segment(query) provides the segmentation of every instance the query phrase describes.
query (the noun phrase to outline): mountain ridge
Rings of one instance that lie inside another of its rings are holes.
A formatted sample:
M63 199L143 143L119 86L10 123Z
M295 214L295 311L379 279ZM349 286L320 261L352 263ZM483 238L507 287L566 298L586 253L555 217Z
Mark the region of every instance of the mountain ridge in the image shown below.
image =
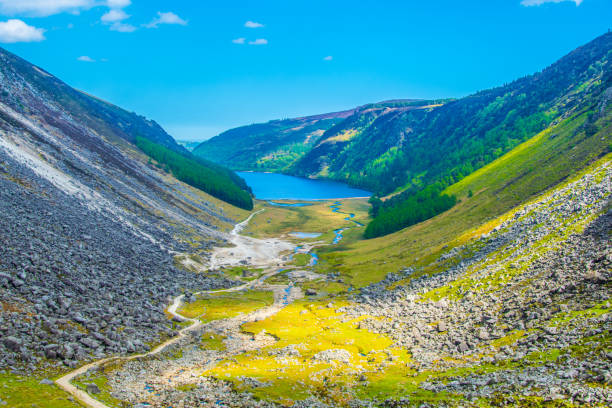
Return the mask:
M167 298L190 286L206 289L232 286L233 281L221 276L206 276L182 264L191 256L206 262L211 247L225 242L232 227L246 212L180 181L164 168L169 162L154 160L135 145L139 138L182 157L187 154L157 123L81 93L45 71L0 48L0 242L0 327L1 368L19 372L33 372L38 368L57 370L102 356L148 350L152 344L172 335L174 330L164 314Z

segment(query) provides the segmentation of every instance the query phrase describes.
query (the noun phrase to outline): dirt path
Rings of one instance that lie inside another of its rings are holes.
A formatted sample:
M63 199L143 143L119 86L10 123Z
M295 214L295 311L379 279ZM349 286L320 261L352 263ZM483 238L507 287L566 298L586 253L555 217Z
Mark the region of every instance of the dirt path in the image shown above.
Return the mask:
M206 294L241 291L263 286L266 279L280 272L279 266L281 262L280 253L294 247L286 241L272 239L262 240L241 236L240 232L247 226L252 217L265 210L261 210L252 214L244 221L236 225L231 233L231 241L237 248L219 248L214 251L211 260L211 267L225 265L238 265L240 260L246 259L260 261L259 266L267 266L266 272L257 279L239 286L226 289L199 292L195 294ZM176 296L166 311L173 316L192 324L180 330L178 335L162 343L149 352L125 357L110 357L87 364L63 376L55 381L58 386L70 394L77 400L89 408L111 408L75 386L71 382L88 371L102 366L110 361L129 361L159 354L167 348L185 338L189 333L202 327L203 323L197 318L188 318L177 312L183 301L184 295ZM258 320L274 315L293 299L301 296L301 292L292 285L264 285L268 289L274 292L274 304L268 307L253 312L245 316L239 316L221 321L209 323L215 329L237 331L243 322ZM237 343L233 349L240 348ZM237 338L238 343L243 339Z
M230 234L230 241L233 247L219 247L214 249L210 261L210 269L216 269L220 267L227 267L247 265L254 267L261 267L280 266L282 263L282 253L293 249L294 245L286 241L278 239L259 239L240 235L240 233L248 224L254 216L264 211L263 209L251 214L245 221L236 225Z
M56 384L82 403L91 408L111 408L95 399L84 391L79 389L71 383L72 380L90 370L101 366L112 361L127 361L157 354L161 352L169 346L177 342L187 335L187 333L200 327L203 324L197 319L189 319L177 313L177 309L179 308L184 295L180 295L174 299L172 305L168 308L168 312L174 316L187 321L192 321L191 325L179 331L179 335L174 337L159 345L151 351L147 353L135 355L127 357L112 357L96 361L69 373L55 381Z

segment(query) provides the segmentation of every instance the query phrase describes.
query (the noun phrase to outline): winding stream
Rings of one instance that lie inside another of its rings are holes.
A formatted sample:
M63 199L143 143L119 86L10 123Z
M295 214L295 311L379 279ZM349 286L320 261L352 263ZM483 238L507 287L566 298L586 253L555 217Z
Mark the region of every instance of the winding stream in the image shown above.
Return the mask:
M348 213L340 211L340 208L342 204L340 201L337 201L330 206L330 207L334 213L344 214L348 216L344 219L347 221L350 221L354 223L359 227L363 227L364 224L354 220L355 214L351 213ZM352 227L348 227L339 229L333 231L336 235L333 241L333 244L338 244L343 238L343 232L351 228Z

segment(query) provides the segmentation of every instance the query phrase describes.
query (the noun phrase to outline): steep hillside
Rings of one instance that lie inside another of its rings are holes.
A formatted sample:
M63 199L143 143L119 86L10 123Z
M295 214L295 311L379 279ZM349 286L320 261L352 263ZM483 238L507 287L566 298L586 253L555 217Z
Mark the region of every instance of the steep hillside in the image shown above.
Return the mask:
M106 355L148 350L151 345L175 332L164 313L168 299L187 288L228 287L232 282L220 276L189 272L178 267L178 260L191 256L205 261L213 244L227 241L227 229L247 213L175 179L162 168L175 163L159 157L154 161L132 143L140 139L185 159L186 152L155 123L78 92L44 71L4 51L0 51L0 230L0 368L9 368L15 372L46 368L74 367L82 361Z
M420 109L435 102L412 100L394 100L364 106L346 111L292 119L278 120L236 128L225 132L201 144L194 150L194 154L237 170L250 170L291 172L292 166L305 155L311 156L313 150L320 153L315 155L333 155L351 139L356 133L369 125L379 116L414 109Z
M457 181L558 121L593 107L602 93L612 84L612 68L610 59L612 48L612 33L607 33L573 52L539 73L525 77L504 86L485 91L426 110L410 110L382 117L350 138L350 142L335 151L333 155L319 154L314 150L292 166L292 172L306 176L324 176L345 181L384 194L392 192L399 187L414 191L437 182L447 186Z
M193 159L190 153L181 146L156 123L74 89L45 71L12 54L0 49L0 71L2 103L9 108L17 112L39 115L41 121L60 130L77 142L85 144L91 150L107 157L130 174L138 176L138 171L134 172L128 165L104 151L97 139L101 138L120 148L129 148L125 141L136 144L137 139L144 140L174 152L175 162ZM212 163L201 161L199 173L206 173L207 183L200 182L195 186L214 196L247 209L253 208L245 182L231 172ZM93 134L77 131L73 122L86 126ZM172 170L176 176L177 166L170 163L160 163ZM193 185L193 177L179 179ZM179 159L179 155L186 158Z
M595 140L572 134L575 129L561 127L561 142L542 133L533 143L527 142L476 174L465 186L453 185L459 191L480 184L481 218L474 218L475 201L469 201L431 220L384 239L365 241L353 240L349 250L332 243L315 248L325 265L299 263L304 247L297 247L294 262L276 267L264 289L275 290L275 303L235 317L228 313L229 300L205 295L187 302L183 310L191 316L212 311L217 315L161 355L93 368L79 378L79 384L104 383L103 392L128 405L143 403L156 407L214 405L221 401L230 406L275 408L288 406L305 407L534 407L609 406L612 401L609 370L612 321L610 299L612 214L610 210L612 166L609 154L599 158L591 152ZM318 203L310 207L269 207L254 219L253 231L274 235L272 224L285 230L329 231L344 220L332 209L345 205L362 216L367 213L349 200L341 203ZM527 152L548 160L544 166L523 174L535 160ZM564 159L566 142L578 146L569 162ZM299 300L297 286L304 288L307 298ZM331 233L313 239L328 243ZM509 171L498 177L490 176L508 167ZM438 245L431 248L431 236L437 236ZM366 251L375 242L379 253ZM532 192L549 187L542 195ZM559 148L559 156L549 148Z
M210 160L236 170L255 170L278 171L283 169L305 153L328 128L350 115L353 111L345 111L314 116L281 120L276 120L261 124L254 124L229 130L202 143L193 150L194 154L205 159Z
M156 143L175 150L183 149L155 122L133 113L124 110L100 99L72 88L64 82L42 69L31 64L17 56L0 48L0 71L3 87L0 91L2 103L17 111L27 108L36 109L35 98L52 100L56 108L65 112L69 112L72 119L86 126L98 134L113 138L121 138L131 142L135 141L136 136L144 137ZM42 119L53 126L66 128L68 124L61 122L61 118L51 112L41 111ZM23 84L28 84L22 90L16 88Z
M350 147L361 134L371 129L378 129L391 127L397 118L408 112L418 116L423 116L430 110L440 106L447 101L391 101L368 105L358 108L353 115L326 131L317 141L313 148L301 158L293 163L287 171L296 175L315 177L334 177L330 165L343 155L345 150ZM387 138L382 138L371 145L366 149L358 152L358 157L372 157L382 154L389 148L392 141Z
M428 220L383 237L352 243L321 251L319 268L323 270L330 269L346 276L346 280L358 288L371 281L377 281L387 274L396 272L409 264L421 268L423 273L434 273L440 271L433 261L454 247L463 244L468 240L489 232L495 227L494 219L562 182L593 162L612 151L612 88L601 96L594 116L587 113L577 114L564 120L516 147L511 151L458 182L445 189L444 193L457 197L458 203L451 209ZM594 134L589 132L585 125L590 122L598 129Z

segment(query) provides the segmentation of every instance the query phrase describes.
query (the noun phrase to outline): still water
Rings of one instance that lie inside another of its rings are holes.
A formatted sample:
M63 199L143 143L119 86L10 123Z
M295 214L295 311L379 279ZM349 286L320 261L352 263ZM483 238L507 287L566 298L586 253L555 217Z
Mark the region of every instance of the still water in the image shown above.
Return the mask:
M237 174L243 178L251 188L256 198L263 200L280 200L284 199L295 200L310 200L333 199L361 197L367 197L372 196L370 192L352 187L346 184L334 181L324 180L316 180L296 177L273 173L245 172L237 172Z

